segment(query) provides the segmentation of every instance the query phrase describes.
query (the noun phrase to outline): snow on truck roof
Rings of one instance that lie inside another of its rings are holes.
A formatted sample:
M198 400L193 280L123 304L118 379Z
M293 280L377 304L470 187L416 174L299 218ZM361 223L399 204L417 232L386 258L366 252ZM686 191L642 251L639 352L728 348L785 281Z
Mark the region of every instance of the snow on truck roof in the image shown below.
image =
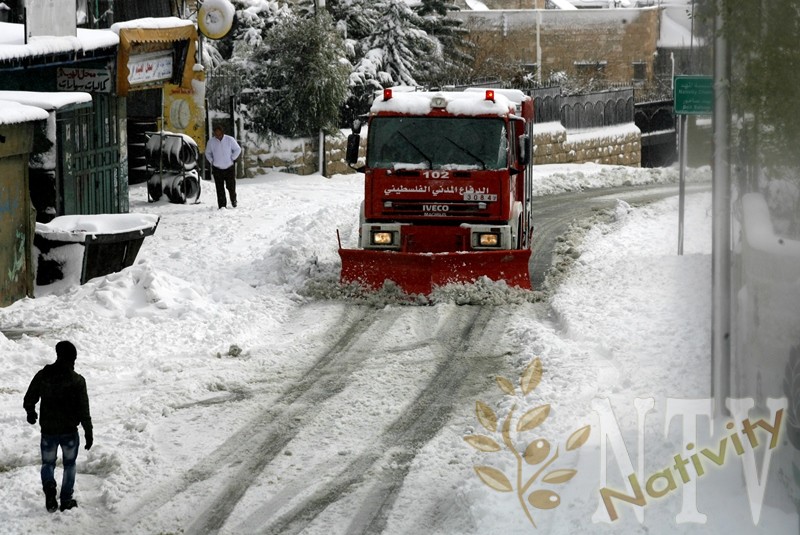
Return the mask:
M371 113L387 112L414 115L424 115L430 113L434 98L443 98L447 104L443 108L451 115L477 116L482 115L494 115L503 116L516 109L526 96L521 90L489 89L494 92L494 101L486 99L486 88L471 88L461 92L439 91L435 92L423 91L411 91L400 88L392 88L392 97L386 100L382 94L376 98L371 107Z

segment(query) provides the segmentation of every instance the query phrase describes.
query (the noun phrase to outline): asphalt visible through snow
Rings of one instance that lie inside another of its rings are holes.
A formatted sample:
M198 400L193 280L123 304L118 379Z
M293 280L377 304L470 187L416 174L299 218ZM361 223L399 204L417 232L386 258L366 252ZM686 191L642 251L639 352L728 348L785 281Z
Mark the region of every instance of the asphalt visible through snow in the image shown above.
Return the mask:
M572 224L588 227L595 222L609 217L609 212L616 206L618 199L623 200L632 206L641 206L678 194L678 184L672 185L642 186L630 186L588 190L533 198L534 241L530 267L532 287L539 290L544 289L547 276L552 267L559 238L563 238ZM686 186L686 194L710 191L711 187L710 183L693 183Z

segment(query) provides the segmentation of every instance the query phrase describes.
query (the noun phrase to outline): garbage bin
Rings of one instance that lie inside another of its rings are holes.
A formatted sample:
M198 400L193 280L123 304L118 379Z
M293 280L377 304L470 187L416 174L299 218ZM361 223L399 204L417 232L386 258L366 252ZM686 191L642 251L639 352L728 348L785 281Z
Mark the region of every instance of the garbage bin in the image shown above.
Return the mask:
M133 264L145 237L154 234L161 216L150 214L102 214L94 215L58 216L48 223L36 223L34 246L37 259L36 282L38 286L45 286L59 280L70 279L81 284L93 278L120 271Z

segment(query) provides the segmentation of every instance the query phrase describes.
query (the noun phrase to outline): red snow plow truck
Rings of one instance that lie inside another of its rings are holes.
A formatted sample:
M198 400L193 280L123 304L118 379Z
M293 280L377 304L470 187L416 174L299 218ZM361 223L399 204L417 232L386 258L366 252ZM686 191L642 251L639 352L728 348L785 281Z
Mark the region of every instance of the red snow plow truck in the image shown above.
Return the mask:
M357 169L365 173L365 196L361 207L358 249L338 248L342 262L341 281L378 289L389 279L409 294L429 294L434 287L454 283L468 283L484 277L530 290L529 264L532 234L531 206L533 101L518 90L472 89L462 92L407 92L388 88L374 102L369 113L365 167ZM354 133L348 138L347 161L351 166L357 163L360 138L360 125L354 125Z

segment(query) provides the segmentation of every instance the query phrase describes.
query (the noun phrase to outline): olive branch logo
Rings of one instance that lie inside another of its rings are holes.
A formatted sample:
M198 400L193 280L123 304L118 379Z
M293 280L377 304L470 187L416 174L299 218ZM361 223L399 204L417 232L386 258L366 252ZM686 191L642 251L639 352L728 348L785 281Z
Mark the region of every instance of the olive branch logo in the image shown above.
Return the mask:
M502 438L502 443L516 458L516 485L501 471L490 466L479 466L473 467L481 481L494 490L501 492L516 492L519 502L526 516L535 529L536 525L529 505L536 509L547 510L559 507L561 500L560 496L551 490L541 488L530 493L525 501L525 496L542 475L540 483L555 484L564 484L576 475L577 471L572 469L554 469L545 473L559 457L559 448L551 455L551 442L542 438L532 440L523 452L518 451L512 440L511 431L517 406L515 403L502 423L500 434ZM511 381L501 376L496 377L497 384L504 393L516 397L528 396L540 383L542 375L542 365L539 358L535 358L525 369L520 378L521 396ZM550 404L544 404L529 410L516 420L516 435L533 430L545 421L550 411ZM481 401L476 401L476 415L481 425L495 437L498 433L498 417L490 407ZM490 436L476 434L463 437L466 442L479 451L491 453L504 449L499 442ZM587 440L592 426L586 425L571 434L565 445L566 451L572 451L582 446ZM523 482L525 464L538 467L531 477Z

